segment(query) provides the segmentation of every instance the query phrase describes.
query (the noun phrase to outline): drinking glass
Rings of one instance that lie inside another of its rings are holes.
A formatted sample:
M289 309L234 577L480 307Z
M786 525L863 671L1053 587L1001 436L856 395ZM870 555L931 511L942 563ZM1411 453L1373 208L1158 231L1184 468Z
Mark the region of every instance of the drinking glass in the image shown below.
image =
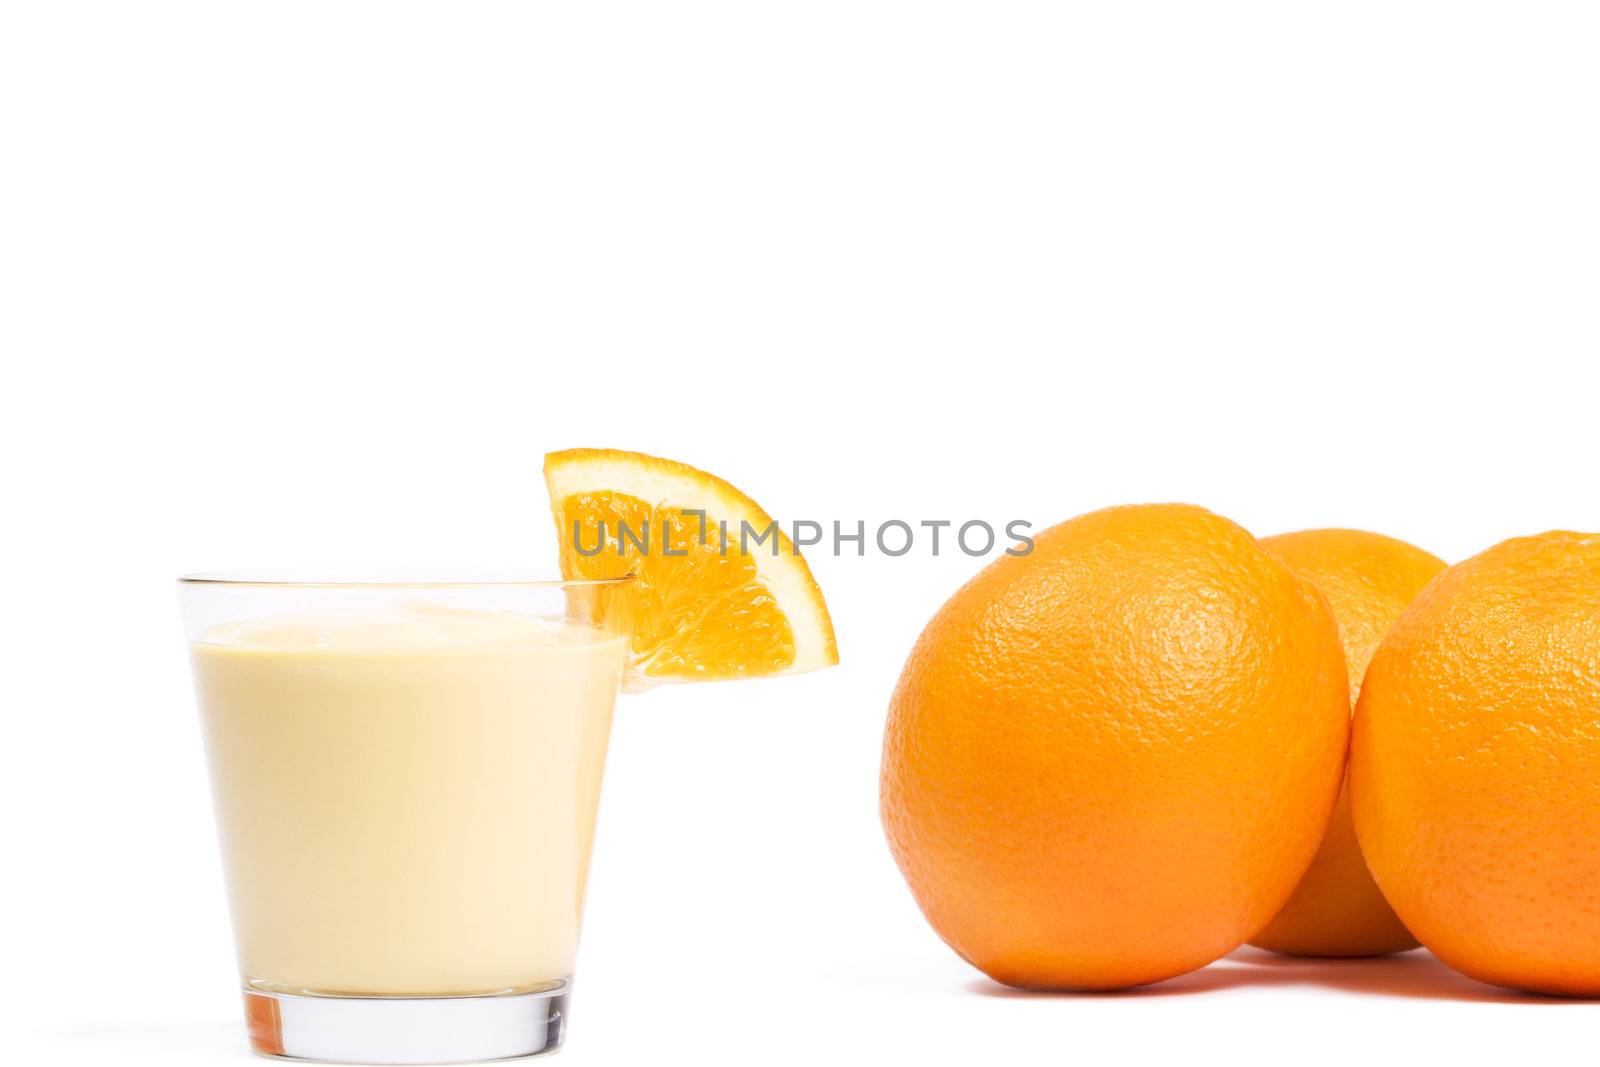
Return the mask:
M204 733L251 1047L258 1054L315 1060L402 1064L495 1059L554 1051L563 1040L603 765L626 650L629 579L602 581L385 576L362 578L217 573L180 578L181 597Z

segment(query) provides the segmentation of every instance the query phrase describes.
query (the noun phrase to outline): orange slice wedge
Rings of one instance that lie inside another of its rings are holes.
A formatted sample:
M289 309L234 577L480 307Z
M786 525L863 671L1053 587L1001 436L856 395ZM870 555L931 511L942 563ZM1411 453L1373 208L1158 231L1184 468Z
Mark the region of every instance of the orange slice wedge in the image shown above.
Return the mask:
M833 627L822 593L793 543L758 504L726 481L687 465L639 453L612 450L576 449L546 455L544 472L560 544L560 567L566 578L605 578L635 574L639 587L622 603L631 635L631 654L623 688L635 692L665 682L691 682L798 673L838 663Z

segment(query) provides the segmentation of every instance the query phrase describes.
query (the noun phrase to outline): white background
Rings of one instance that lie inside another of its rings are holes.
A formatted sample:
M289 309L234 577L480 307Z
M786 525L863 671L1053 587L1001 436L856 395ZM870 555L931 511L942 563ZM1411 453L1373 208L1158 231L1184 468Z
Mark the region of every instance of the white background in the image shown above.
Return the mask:
M548 567L553 540L538 472L543 451L578 445L645 449L722 473L782 518L1058 520L1112 502L1200 502L1263 534L1322 524L1373 527L1458 560L1512 534L1600 526L1594 395L1600 382L1600 17L1586 3L726 4L54 3L0 5L0 414L7 507L3 767L6 1060L21 1063L242 1063L244 1042L200 749L170 580L183 571L245 565ZM567 1063L607 1063L1327 1061L1492 1063L1590 1054L1600 1006L1518 998L1455 977L1423 954L1378 964L1311 965L1248 955L1143 993L1082 998L1010 995L958 961L924 925L883 846L875 809L878 745L889 689L923 621L978 563L919 551L901 559L812 556L837 624L842 665L798 679L672 690L624 700L615 728Z

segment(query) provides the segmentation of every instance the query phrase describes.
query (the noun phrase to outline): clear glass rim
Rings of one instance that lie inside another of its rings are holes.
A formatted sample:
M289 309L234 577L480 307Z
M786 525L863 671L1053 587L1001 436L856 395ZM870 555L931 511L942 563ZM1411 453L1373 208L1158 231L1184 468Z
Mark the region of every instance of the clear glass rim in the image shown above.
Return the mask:
M478 589L511 588L553 589L622 586L636 580L632 574L613 578L569 579L543 574L432 571L412 572L326 572L264 569L200 572L179 576L176 581L183 586L207 586L321 589Z

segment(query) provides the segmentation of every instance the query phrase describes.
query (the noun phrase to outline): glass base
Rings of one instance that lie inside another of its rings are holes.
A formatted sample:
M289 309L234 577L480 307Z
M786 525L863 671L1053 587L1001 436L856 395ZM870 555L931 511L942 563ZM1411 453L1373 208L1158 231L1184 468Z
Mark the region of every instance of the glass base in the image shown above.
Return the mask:
M251 1050L260 1055L302 1060L385 1065L456 1063L525 1057L558 1050L564 1037L570 983L562 982L546 992L433 998L313 996L245 990L244 995Z

